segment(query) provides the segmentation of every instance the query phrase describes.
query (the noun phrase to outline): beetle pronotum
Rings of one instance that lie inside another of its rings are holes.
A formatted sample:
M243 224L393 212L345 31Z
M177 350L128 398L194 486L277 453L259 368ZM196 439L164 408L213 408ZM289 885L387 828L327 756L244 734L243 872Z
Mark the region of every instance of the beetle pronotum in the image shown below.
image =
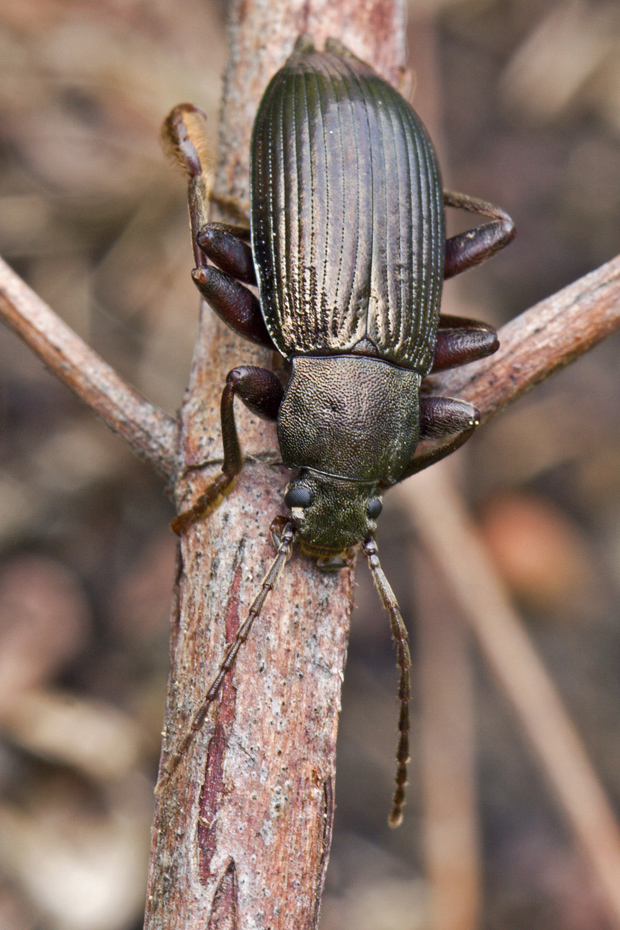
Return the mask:
M485 323L439 314L442 281L488 258L514 238L513 221L500 209L465 195L443 191L435 153L421 120L399 93L335 39L320 53L307 36L300 36L290 57L269 83L258 109L251 144L251 230L205 221L211 185L201 112L187 103L173 109L164 126L164 137L189 178L189 205L196 267L191 275L205 299L235 332L280 354L287 361L287 384L266 368L238 367L229 372L220 402L224 456L222 472L193 505L172 523L177 534L208 513L242 470L243 457L236 430L233 406L235 395L255 414L276 421L283 464L293 471L284 499L291 515L271 524L278 551L251 607L184 739L164 766L159 784L174 772L203 721L267 597L292 552L294 540L326 570L344 566L352 549L360 543L390 621L398 652L400 713L396 781L390 825L401 823L407 778L410 680L407 634L396 599L380 566L374 534L382 506L381 492L452 452L471 436L479 419L476 409L465 402L420 391L427 374L487 356L499 347L495 331ZM446 240L443 207L455 207L489 217L490 222ZM419 451L419 441L441 441ZM259 298L244 285L258 285Z

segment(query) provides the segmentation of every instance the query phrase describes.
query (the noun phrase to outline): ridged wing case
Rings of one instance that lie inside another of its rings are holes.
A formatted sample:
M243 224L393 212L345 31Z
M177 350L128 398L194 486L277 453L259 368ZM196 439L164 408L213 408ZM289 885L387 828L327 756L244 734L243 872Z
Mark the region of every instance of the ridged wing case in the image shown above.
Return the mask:
M267 87L255 121L251 153L252 240L263 315L274 344L285 357L300 354L341 354L353 351L373 354L426 375L432 363L443 274L445 239L442 187L435 154L422 122L398 92L361 61L332 43L324 53L300 45Z

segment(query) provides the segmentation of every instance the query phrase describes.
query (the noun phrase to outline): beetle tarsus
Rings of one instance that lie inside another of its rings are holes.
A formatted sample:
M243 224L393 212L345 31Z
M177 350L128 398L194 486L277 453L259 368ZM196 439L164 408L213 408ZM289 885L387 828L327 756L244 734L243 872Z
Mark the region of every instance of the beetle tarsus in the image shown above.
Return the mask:
M173 108L164 121L161 132L162 143L166 152L181 168L188 177L195 178L213 170L213 158L208 143L204 127L206 116L204 112L193 104L183 103Z
M228 475L222 472L207 488L199 497L192 507L178 514L171 523L171 528L176 535L181 536L191 525L207 516L229 488L236 476L235 474Z

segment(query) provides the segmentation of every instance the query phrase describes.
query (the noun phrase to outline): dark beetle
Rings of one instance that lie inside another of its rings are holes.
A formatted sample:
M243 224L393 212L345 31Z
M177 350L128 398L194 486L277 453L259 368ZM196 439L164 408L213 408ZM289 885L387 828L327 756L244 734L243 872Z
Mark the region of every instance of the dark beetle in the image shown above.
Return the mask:
M292 515L282 530L276 560L191 729L164 773L173 771L204 717L281 568L291 552L293 538L324 567L340 567L353 546L362 543L384 604L390 613L399 649L401 714L397 788L391 822L399 822L406 780L408 672L406 633L396 602L379 566L373 535L381 508L381 492L451 452L471 435L479 418L474 407L462 401L419 393L425 375L489 355L499 346L493 328L479 322L439 315L442 280L478 263L508 243L515 232L505 212L470 197L443 191L435 153L420 118L396 90L334 39L319 53L309 38L302 35L285 65L272 79L258 108L251 146L251 230L203 222L208 193L197 110L189 105L178 106L166 121L165 132L190 179L190 205L196 262L193 279L214 310L238 333L281 354L290 365L287 387L268 369L240 366L229 373L222 397L223 473L173 525L178 533L207 512L241 469L243 460L234 422L233 402L236 394L257 415L276 420L283 464L294 471L284 499ZM445 240L444 205L489 216L492 222ZM416 455L419 440L448 440ZM258 284L260 301L244 284Z

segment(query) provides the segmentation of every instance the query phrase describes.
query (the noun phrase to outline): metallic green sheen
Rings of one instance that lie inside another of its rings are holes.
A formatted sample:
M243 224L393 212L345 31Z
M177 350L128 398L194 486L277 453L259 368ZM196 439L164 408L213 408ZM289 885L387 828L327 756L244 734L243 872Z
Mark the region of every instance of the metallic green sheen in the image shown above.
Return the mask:
M252 240L263 315L272 339L282 356L357 353L382 358L425 375L431 367L439 312L445 245L442 186L436 157L424 126L410 105L366 64L332 44L323 53L301 44L271 81L260 104L254 127L251 154L251 206Z

